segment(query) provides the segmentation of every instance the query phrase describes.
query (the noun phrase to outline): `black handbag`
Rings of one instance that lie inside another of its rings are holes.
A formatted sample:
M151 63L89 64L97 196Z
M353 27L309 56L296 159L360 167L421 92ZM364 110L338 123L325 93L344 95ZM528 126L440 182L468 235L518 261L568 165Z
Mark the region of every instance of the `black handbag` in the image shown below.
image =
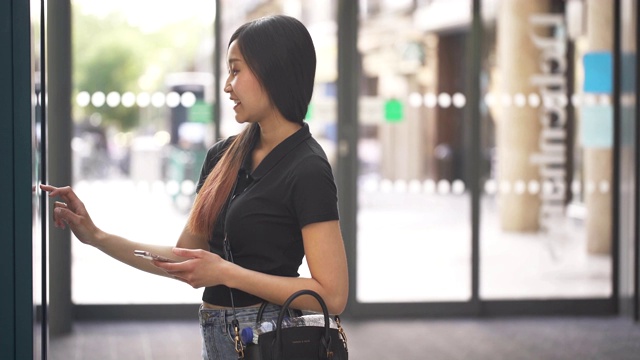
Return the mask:
M295 293L288 298L280 311L276 324L276 328L272 331L266 332L259 335L257 344L248 344L244 350L244 358L250 360L315 360L319 359L348 360L348 351L346 335L340 324L339 317L335 316L338 329L330 328L329 314L325 303L321 296L312 290L302 290ZM291 303L299 296L312 295L321 305L324 318L324 327L316 326L300 326L283 328L282 324ZM257 323L261 322L261 312L258 313Z

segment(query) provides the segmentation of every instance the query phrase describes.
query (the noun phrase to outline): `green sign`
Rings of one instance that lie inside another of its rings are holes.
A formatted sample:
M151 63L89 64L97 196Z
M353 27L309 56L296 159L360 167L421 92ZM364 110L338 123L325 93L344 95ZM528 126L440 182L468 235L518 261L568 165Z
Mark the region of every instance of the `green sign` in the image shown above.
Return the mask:
M305 116L305 120L308 121L310 121L311 120L313 116L313 112L314 108L312 103L310 103L308 107L307 112Z
M213 112L213 105L209 104L202 100L198 100L193 106L189 108L188 113L188 118L190 122L207 123L212 122Z
M384 117L387 122L394 123L400 122L404 119L403 110L403 104L399 100L395 99L391 99L386 101L384 105Z

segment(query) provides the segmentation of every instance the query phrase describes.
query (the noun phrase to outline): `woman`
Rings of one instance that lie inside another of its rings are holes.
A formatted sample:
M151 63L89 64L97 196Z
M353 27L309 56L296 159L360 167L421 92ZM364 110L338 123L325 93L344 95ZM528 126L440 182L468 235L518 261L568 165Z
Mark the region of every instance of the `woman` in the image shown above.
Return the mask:
M263 318L275 318L285 300L297 290L310 289L320 293L332 314L339 314L345 309L348 291L347 263L338 219L337 193L330 166L324 152L312 136L303 120L312 95L316 63L315 50L309 32L298 20L284 16L271 16L244 24L230 38L227 56L229 73L224 90L234 103L235 119L242 124L247 124L240 134L218 142L208 151L198 185L198 193L187 223L174 248L137 243L100 230L92 221L82 203L69 187L61 188L43 185L42 189L65 200L54 205L54 223L60 227L69 226L78 239L123 262L145 271L183 281L195 288L205 288L200 313L200 321L203 338L203 359L236 359L235 329L230 324L236 315L240 328L254 324L259 305L268 302ZM174 263L147 260L134 256L134 250L145 250L179 261ZM303 310L320 310L316 300L309 296L296 299L291 307ZM305 255L312 278L299 278L297 271ZM224 252L226 238L231 258Z

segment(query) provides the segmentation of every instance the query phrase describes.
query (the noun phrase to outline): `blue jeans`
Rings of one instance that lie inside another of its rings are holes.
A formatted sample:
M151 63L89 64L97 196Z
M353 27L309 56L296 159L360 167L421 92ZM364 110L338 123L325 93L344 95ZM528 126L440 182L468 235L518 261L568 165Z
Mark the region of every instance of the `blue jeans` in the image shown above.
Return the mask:
M234 318L233 311L229 309L221 310L205 308L201 306L199 312L199 320L201 333L203 342L202 353L203 360L234 360L238 358L235 348L235 333L232 324ZM236 317L239 323L239 330L251 326L255 323L259 307L250 307L244 308L236 309ZM262 318L263 321L277 319L282 306L270 304L265 307Z

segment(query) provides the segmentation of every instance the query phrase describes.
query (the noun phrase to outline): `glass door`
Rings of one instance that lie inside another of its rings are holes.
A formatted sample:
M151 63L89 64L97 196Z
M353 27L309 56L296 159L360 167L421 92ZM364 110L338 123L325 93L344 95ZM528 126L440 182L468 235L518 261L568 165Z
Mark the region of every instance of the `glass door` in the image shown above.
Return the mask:
M195 185L207 149L221 138L236 134L242 127L235 122L231 102L222 90L226 76L216 85L214 77L215 56L221 59L221 73L226 74L226 49L228 40L237 27L250 20L270 14L285 14L298 18L309 28L318 56L314 94L306 120L314 136L322 145L335 169L336 155L336 48L335 6L326 3L301 1L273 2L246 2L248 6L239 6L231 1L190 0L178 3L162 2L151 6L145 1L113 2L104 3L91 0L75 0L73 4L74 54L74 136L72 142L74 188L99 226L131 239L159 244L174 245L184 226L194 197ZM192 304L200 302L201 290L187 288L181 283L135 271L74 240L73 245L73 303L82 305L111 304ZM221 19L219 53L214 52L214 20L219 9ZM124 209L111 201L114 190L129 201ZM96 284L119 283L118 292L109 286L96 286ZM215 103L216 86L222 95L220 104ZM220 118L214 118L214 107L219 107ZM301 275L309 275L308 267L302 266ZM220 134L215 134L214 125L219 125Z
M466 139L469 135L465 110L467 103L466 78L471 75L467 72L470 3L457 1L414 2L410 1L361 1L358 49L362 58L358 151L359 155L358 192L357 263L356 299L362 303L467 302L471 296L471 210L466 167L471 160Z
M76 0L72 2L73 56L73 136L71 145L73 160L73 187L99 227L137 241L174 245L185 224L206 149L213 141L213 30L216 9L213 1L189 0L178 3L133 1L102 2ZM200 301L201 291L188 288L183 284L133 270L74 239L72 243L72 300L77 305L116 304L194 304ZM127 201L124 207L112 201L114 191ZM116 288L97 284L119 284Z
M613 5L611 1L580 2L505 0L498 2L494 16L487 24L486 54L483 60L483 69L488 81L482 101L486 112L482 120L488 136L484 149L492 155L490 173L483 178L481 242L481 296L486 299L606 298L612 296L612 233L613 115L612 99ZM602 15L610 21L597 21Z
M360 1L358 43L361 65L358 153L358 187L355 295L356 307L370 316L387 309L397 313L471 314L522 311L544 313L583 301L586 306L571 310L609 314L614 311L616 250L614 200L619 188L614 176L616 140L614 133L613 31L615 26L613 1L504 0L464 1L378 1ZM482 39L477 51L475 40Z

